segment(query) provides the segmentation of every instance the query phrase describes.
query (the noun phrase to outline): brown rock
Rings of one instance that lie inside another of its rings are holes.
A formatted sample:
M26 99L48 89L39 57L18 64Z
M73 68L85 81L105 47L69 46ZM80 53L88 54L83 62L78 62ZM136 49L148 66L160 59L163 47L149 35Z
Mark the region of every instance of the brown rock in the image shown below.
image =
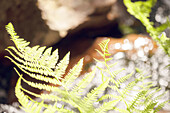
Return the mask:
M71 55L70 63L68 69L66 70L68 70L75 65L78 61L80 59L83 57L84 57L84 68L83 73L87 71L88 70L87 68L90 63L94 62L93 58L95 58L101 60L102 60L102 58L95 49L101 50L98 44L102 41L109 38L110 39L109 46L109 52L113 55L118 52L125 52L128 56L130 58L134 57L130 55L135 54L139 57L141 57L144 55L152 55L155 51L157 47L156 43L149 37L144 35L132 34L131 34L119 39L115 38L103 37L99 37L94 40L88 41L87 39L78 41L72 44L73 45L70 50L71 51L76 51L76 53L72 54ZM69 49L69 44L68 47Z

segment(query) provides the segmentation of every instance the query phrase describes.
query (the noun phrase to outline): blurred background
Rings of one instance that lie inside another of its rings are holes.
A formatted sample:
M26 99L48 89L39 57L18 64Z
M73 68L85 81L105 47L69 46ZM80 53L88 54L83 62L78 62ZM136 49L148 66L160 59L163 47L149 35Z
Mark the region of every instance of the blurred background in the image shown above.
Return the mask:
M73 60L81 57L87 56L86 68L91 66L94 62L92 60L88 60L89 56L91 56L91 50L95 49L97 41L96 40L100 37L110 37L113 39L112 44L116 48L121 48L115 43L126 43L125 41L119 40L126 36L132 36L128 39L133 42L140 37L149 37L143 25L137 20L127 12L122 0L24 0L0 0L0 104L11 104L17 101L14 92L14 88L18 77L13 68L14 65L7 59L3 57L10 54L4 50L10 45L14 45L6 31L5 27L10 21L14 25L15 29L19 36L30 42L31 46L39 45L42 46L53 47L54 49L59 48L59 54L61 59L68 51L71 51L71 61L73 65L77 60ZM116 61L120 59L124 60L120 67L139 67L144 70L147 69L148 74L154 75L151 80L155 81L155 86L158 86L166 90L170 91L170 68L164 68L170 61L169 57L161 50L153 50L158 48L153 46L152 56L148 53L144 60L142 56L138 56L131 58L133 53L127 53L121 50L114 53L112 53ZM158 0L157 4L153 8L150 19L155 22L155 26L158 26L166 21L167 17L170 19L170 0ZM170 29L164 30L169 38L170 36ZM142 61L143 65L138 65ZM165 97L170 99L170 96ZM133 62L138 60L140 62ZM132 0L135 1L141 1L139 0ZM131 68L132 71L135 68ZM148 66L151 68L146 67Z

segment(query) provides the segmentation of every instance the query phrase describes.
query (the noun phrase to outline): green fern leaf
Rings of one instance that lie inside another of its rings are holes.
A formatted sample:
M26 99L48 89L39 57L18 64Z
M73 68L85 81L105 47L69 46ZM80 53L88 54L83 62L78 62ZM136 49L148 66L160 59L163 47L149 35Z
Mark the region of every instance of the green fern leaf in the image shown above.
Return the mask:
M60 78L64 75L62 74L65 74L66 69L69 63L69 59L70 53L69 51L60 62L61 63L58 63L54 71L54 75L56 79L62 79Z
M113 109L113 107L121 100L117 99L119 100L108 101L110 102L104 102L102 106L98 106L100 107L95 109L95 113L104 113L109 110Z
M108 46L107 46L110 40L111 39L107 39L107 40L102 41L99 45L102 51L108 53Z
M117 81L118 85L122 85L120 84L126 81L126 80L130 78L133 74L133 72L129 74L118 79Z
M11 23L6 26L8 32L11 36L11 40L13 41L17 48L11 46L6 49L12 57L6 56L12 62L24 73L37 80L44 81L45 83L32 82L24 78L23 74L19 73L16 68L14 68L19 76L15 89L15 93L17 97L19 102L21 103L22 107L26 112L33 113L33 112L38 113L43 111L45 113L51 112L52 113L58 112L59 113L73 113L73 110L66 109L64 105L61 108L57 107L58 101L63 102L69 105L74 108L78 109L82 113L103 113L109 111L118 111L122 113L141 112L155 112L162 108L164 104L168 102L168 101L163 102L158 105L158 99L162 97L165 93L161 94L154 98L154 94L161 90L158 88L152 88L153 86L151 82L142 82L151 76L144 77L144 74L138 69L135 70L141 75L129 83L124 89L120 90L119 86L133 75L131 73L116 80L114 79L118 74L124 70L124 68L114 71L111 70L115 64L108 65L107 62L113 59L108 57L110 56L108 48L109 39L102 41L99 45L102 51L96 50L104 59L104 61L100 61L96 59L96 61L102 63L106 68L97 67L100 71L102 76L102 84L95 88L84 96L82 93L95 76L96 68L91 72L87 74L74 86L72 86L74 81L79 75L82 69L83 63L83 58L70 70L63 80L63 75L65 75L65 71L69 63L69 57L70 53L68 52L61 61L57 63L59 58L57 48L53 53L51 47L46 49L46 47L38 47L40 46L29 47L29 42L26 41L18 36L17 36ZM49 91L53 92L49 94L37 94L26 89L21 86L21 81L26 83L30 86L39 89ZM107 88L109 88L117 93L117 95L110 94L106 94L99 98L99 94L103 92ZM136 96L131 100L127 99L128 96L132 96L129 92L134 91L138 92ZM120 103L124 103L127 108L125 109L119 109L116 105ZM25 93L41 99L41 102L37 102L27 95ZM53 105L45 104L44 100L49 100L55 103ZM101 105L96 107L94 105L95 102L101 102L104 100L105 102ZM49 83L56 85L60 85L60 87L55 87L47 84ZM144 106L143 110L139 109L138 110L138 106ZM133 87L139 87L139 90L134 90ZM111 76L104 76L106 72ZM109 101L105 101L107 98Z
M105 94L105 95L98 99L98 101L103 101L101 100L110 99L108 100L113 99L118 99L116 100L121 99L121 97L116 95L109 94Z
M119 112L120 113L131 113L129 111L125 109L121 109L117 107L113 107L114 110Z
M80 73L82 69L83 63L83 58L81 59L80 60L69 72L66 76L64 80L62 81L63 85L63 87L67 88L71 87L71 85L76 78L77 78Z
M89 83L91 82L94 77L94 76L96 69L93 70L93 71L85 75L83 79L77 84L76 85L70 93L78 95L82 95L80 94L82 93L84 88L86 88Z
M21 78L18 79L15 89L15 92L19 102L21 103L22 107L21 108L25 111L29 113L35 112L35 113L39 113L39 112L43 106L44 105L40 104L34 103L30 101L28 96L24 94L21 90ZM35 109L36 107L37 109ZM37 112L35 111L37 110Z
M88 93L86 97L85 96L81 102L81 107L84 108L84 107L89 109L89 111L93 109L91 108L93 104L93 102L97 101L97 97L101 92L105 90L105 88L108 86L109 80L108 78L106 81L101 84L101 85L96 88L95 88L90 92Z

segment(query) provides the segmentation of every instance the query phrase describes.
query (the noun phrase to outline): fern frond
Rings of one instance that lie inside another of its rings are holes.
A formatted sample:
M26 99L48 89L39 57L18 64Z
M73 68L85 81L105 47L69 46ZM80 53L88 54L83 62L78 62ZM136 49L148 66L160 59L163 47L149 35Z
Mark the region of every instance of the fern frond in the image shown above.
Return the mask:
M105 90L105 88L108 86L109 80L108 78L106 81L101 84L101 85L96 88L95 88L90 92L87 94L87 96L82 99L81 103L81 107L84 108L84 107L89 109L89 111L93 108L91 108L93 104L93 102L97 101L97 97L101 92Z
M51 83L55 85L62 85L60 81L55 78L54 78L43 76L39 74L30 73L30 72L25 69L28 69L28 66L27 68L24 66L18 63L11 58L7 56L5 57L7 58L17 66L18 66L18 68L26 74L30 75L29 76L38 80L44 81L48 83Z
M113 71L112 73L111 71L111 75L113 79L121 72L124 70L125 70L125 68L121 68L121 69Z
M114 58L106 58L112 55L110 54L108 48L108 44L110 40L111 39L106 39L108 40L103 40L99 45L101 49L102 52L100 52L100 51L96 49L97 52L103 57L104 61L103 63L107 63L106 62L111 60ZM94 60L98 61L97 59ZM101 61L99 61L99 62L100 62Z
M52 55L50 57L49 61L48 61L48 64L50 64L50 68L55 68L56 65L56 62L58 62L58 59L59 59L59 55L58 55L58 49L55 50L52 52ZM48 65L49 66L49 65Z
M62 85L61 81L55 78L47 77L48 76L43 76L39 74L37 74L31 73L20 67L18 68L26 74L33 78L37 79L38 80L45 81L43 82L50 83L56 85Z
M19 75L25 83L26 83L31 86L35 88L37 88L41 90L52 91L59 91L57 92L62 91L57 87L56 87L49 85L40 83L32 82L28 81L25 79L20 75Z
M119 82L116 81L115 78L117 75L118 74L124 70L124 68L111 72L110 69L107 69L107 73L109 73L111 75L112 79L110 79L110 83L111 81L114 85L115 83L115 86L108 86L111 88L118 91L119 93L118 89L119 91L118 86L119 88ZM107 67L109 68L108 65Z
M150 100L146 106L142 113L150 113L154 111L155 110L153 110L155 106L156 106L158 102L157 102Z
M136 85L140 80L138 78L128 84L123 90L122 93L125 95L129 93L133 88L135 85L136 87Z
M52 105L49 105L47 109L44 109L46 110L42 112L45 113L56 113L57 110L58 112L59 113L73 113L75 112L71 110L71 111L67 109L61 108L56 107L56 104Z
M116 95L110 94L105 94L105 95L98 99L98 101L103 101L101 100L110 99L108 100L113 99L121 99L121 97Z
M70 53L69 51L60 62L61 63L58 63L54 71L54 75L56 79L61 79L62 75L65 74L66 69L69 63L69 59Z
M120 100L118 98L117 100L109 101L110 102L105 102L100 106L98 107L100 108L96 108L95 111L94 109L95 113L104 113L108 111L108 110L112 110L115 105L116 107L116 105Z
M35 103L29 100L29 97L22 92L24 91L21 91L21 87L22 89L21 84L21 78L19 78L16 85L15 89L15 93L17 97L19 102L21 103L22 107L21 108L25 111L29 113L36 112L34 113L39 113L39 112L44 106L41 104L43 103L39 104ZM36 108L38 109L35 109Z
M91 72L86 74L80 82L76 84L76 85L72 90L70 93L78 95L81 95L82 91L83 93L84 87L85 89L90 82L91 82L94 77L94 76L96 69L95 69Z
M82 69L83 63L83 59L84 58L80 59L78 63L71 69L70 70L63 81L62 80L63 86L63 87L67 88L71 87L71 85L76 78L77 78L80 73Z
M144 91L139 92L135 97L133 101L130 103L129 102L129 106L127 108L129 111L133 112L136 106L140 104L137 102L141 100L140 99L144 97L147 93L147 90L142 90Z
M163 108L165 104L169 102L169 100L162 102L155 108L154 113L156 113Z
M114 110L119 112L120 113L131 113L129 111L125 109L121 109L117 107L113 107Z
M17 48L11 46L6 49L12 57L6 56L12 62L24 73L37 80L44 81L45 83L32 82L28 80L14 68L19 76L15 89L15 93L17 97L19 102L21 103L22 107L26 112L33 113L33 112L37 113L41 112L48 113L48 112L53 113L57 112L60 113L72 113L75 111L66 109L64 104L61 108L57 107L58 102L61 102L72 107L78 109L82 113L103 113L109 111L118 111L122 113L143 112L155 112L159 110L167 101L163 102L159 104L158 99L162 97L165 93L159 95L155 97L154 96L160 89L156 88L152 88L153 86L151 82L145 82L143 81L151 76L144 76L141 70L137 69L135 70L141 75L128 84L124 89L120 89L120 85L125 82L131 77L133 73L131 73L116 80L117 75L125 69L123 68L112 72L112 68L115 64L108 65L107 62L113 59L108 57L110 56L108 48L109 39L104 41L99 44L101 51L97 50L97 51L104 59L104 61L95 60L101 63L106 67L102 68L97 66L93 71L87 74L74 86L72 86L74 81L79 75L82 69L83 63L83 58L70 70L63 80L63 76L67 67L69 63L69 57L70 53L68 52L61 61L57 63L59 58L57 48L53 53L51 47L46 49L46 47L38 47L40 46L29 47L29 42L26 41L18 36L17 36L11 23L9 23L6 27L11 37ZM95 75L96 68L100 70L102 77L102 83L84 96L82 93L92 80ZM28 84L30 86L41 90L52 91L52 93L48 94L38 94L30 91L26 89L21 86L21 81ZM110 94L106 94L100 97L99 94L106 90L107 87L114 91L117 95ZM137 93L135 97L131 100L126 97L132 96L130 93L135 90ZM31 95L41 99L41 102L37 102L27 95ZM125 109L121 109L116 106L121 103L125 104L127 108ZM55 103L51 105L45 104L44 100L49 100ZM51 85L47 85L50 83L55 85L59 85L62 87L55 87ZM98 103L102 104L96 107L94 104L95 102ZM143 106L145 109L139 109L139 106ZM132 89L135 87L139 87L139 89ZM105 73L109 74L111 76L106 76ZM107 102L106 99L110 99Z
M9 23L6 27L7 32L11 35L11 40L15 43L18 50L23 51L23 48L27 47L27 46L31 43L24 40L25 39L20 39L18 35L17 37L17 33L14 31L14 28L12 24L13 23Z
M37 113L41 113L38 111L37 112L37 108L39 111L40 107L42 109L43 107L49 109L49 107L52 105L43 104L41 101L40 103L33 100L31 98L23 93L24 96L25 95L25 97L27 101L26 101L22 99L24 97L22 95L22 98L20 97L20 98L18 97L18 99L21 99L21 101L20 100L18 101L22 104L24 111L31 113L33 112ZM16 88L19 88L20 86L20 89L16 89L21 91L22 90L27 93L34 96L42 99L43 100L48 99L54 101L62 101L68 103L72 105L77 105L74 107L78 107L76 106L78 105L69 100L62 98L59 97L55 95L49 94L36 94L25 89L21 87L21 83L19 87L16 86ZM66 109L62 109L55 107L56 108L52 110L61 111L62 111L73 112L71 111ZM60 93L63 95L63 94L66 95L66 92L58 91ZM15 94L18 95L16 96L20 96L20 95Z
M13 63L19 67L29 71L32 72L36 72L43 75L44 73L44 75L48 75L51 76L49 75L53 76L54 73L53 73L52 69L49 68L44 66L40 66L40 65L34 62L31 62L25 61L14 55L10 50L6 49L14 58L16 60L14 60L11 58L7 56L5 57L9 59L13 62ZM15 62L17 61L21 63L19 63Z
M130 78L133 74L133 72L131 72L131 73L118 79L117 82L118 85L122 85L120 84L126 81L126 80Z
M37 80L45 81L45 82L54 84L55 85L59 85L63 86L66 85L61 82L62 77L64 74L69 62L69 57L70 53L68 52L62 60L57 64L59 58L58 56L58 52L57 48L53 53L51 47L46 49L46 47L38 47L40 46L29 47L29 42L26 41L18 36L17 35L14 30L13 26L10 22L6 27L9 34L11 35L11 39L14 43L16 45L17 49L15 47L11 46L6 49L10 54L12 57L5 56L12 62L23 72L31 77L36 79ZM41 103L35 102L28 96L23 93L23 91L29 94L42 99L53 99L46 95L40 95L32 92L21 87L21 80L26 83L30 86L35 88L42 89L48 91L56 91L63 96L61 99L57 96L50 96L53 97L55 101L59 100L75 105L77 108L77 104L64 97L68 96L69 96L68 91L64 90L59 89L61 88L51 86L46 84L39 83L33 82L27 80L15 69L18 74L20 78L17 83L16 88L16 95L19 100L19 101L27 112L32 112L40 106L40 108L44 107L48 108L50 106L43 104L41 106ZM69 74L73 76L69 76L71 77L78 76L81 70L80 68L82 67L83 60L81 60L70 72ZM76 78L70 78L73 79L68 82L68 81L66 82L71 83ZM19 93L22 93L22 97L25 98L25 101L20 98L21 94ZM54 111L59 109L54 107ZM32 109L28 108L32 106ZM60 110L64 111L64 109L60 109ZM28 102L30 103L28 107ZM36 112L39 112L39 108L38 111Z
M141 83L143 80L149 78L147 77L151 77L149 76L144 77L143 73L140 73L140 76L136 78L135 79L135 80L129 83L128 84L123 90L122 93L126 95L128 93L132 90L134 86L137 86L137 84L140 80ZM138 71L140 71L139 69ZM145 86L145 88L146 88L146 87Z
M69 53L63 58L57 66L56 65L58 61L58 50L56 49L51 56L51 52L52 48L51 47L46 49L46 47L42 47L36 46L32 47L32 48L28 46L29 44L28 42L21 38L18 37L20 36L17 36L11 23L9 23L6 27L8 32L11 36L12 41L13 41L17 48L16 50L15 48L10 46L8 49L6 49L13 57L18 63L17 67L18 66L21 68L23 68L28 71L37 73L42 74L48 76L52 76L59 80L64 73L65 75L65 70L67 67L69 59ZM17 55L17 56L13 54L11 50L13 50ZM54 70L56 71L53 71Z
M107 65L110 67L111 68L118 64L118 62L116 62L112 64Z
M102 41L99 45L103 53L108 53L109 53L108 48L108 46L107 46L110 40L111 39L107 39L107 40ZM106 55L106 56L107 56L108 55ZM104 54L104 55L105 55L105 54Z
M44 100L45 99L50 99L57 102L59 100L65 101L64 100L64 99L60 98L57 96L52 95L44 94L39 95L29 91L21 87L20 88L21 84L18 84L22 81L21 80L22 79L17 79L19 80L20 80L20 81L17 82L18 86L16 86L16 93L17 93L19 89L20 92L18 93L20 94L15 94L19 97L17 97L19 101L23 107L22 108L23 110L29 113L40 113L40 112L44 107L45 109L44 113L50 110L51 110L50 113L55 113L56 111L66 113L74 113L74 112L63 108L59 108L54 105L53 106L49 105L43 103L43 101L39 102L37 102L31 99L29 96L25 95L21 90L21 89L29 94L33 95L40 98ZM22 97L21 94L20 96L21 92L23 93ZM66 100L65 100L68 104L69 102Z
M59 92L59 93L61 97L58 96L53 94L44 94L38 95L42 98L40 99L47 99L53 101L57 101L55 102L60 101L61 101L69 104L75 107L76 108L80 107L79 106L78 103L75 102L71 100L70 96L71 97L70 93L69 95L68 92L64 91L63 92Z
M149 101L151 100L155 100L156 101L158 99L154 98L153 99L154 94L156 94L159 90L160 92L160 88L156 88L158 87L150 89L149 88L145 89L147 90L147 94L144 99L146 100L142 103L145 104ZM163 92L162 97L164 94ZM151 85L151 87L152 87L152 86ZM154 90L155 90L155 91L154 92Z

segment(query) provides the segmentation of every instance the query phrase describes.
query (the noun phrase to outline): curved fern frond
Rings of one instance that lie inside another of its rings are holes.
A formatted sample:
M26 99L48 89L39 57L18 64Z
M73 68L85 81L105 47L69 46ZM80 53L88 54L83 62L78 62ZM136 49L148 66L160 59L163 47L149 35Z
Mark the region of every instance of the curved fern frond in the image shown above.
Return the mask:
M80 59L78 63L71 69L70 70L63 81L62 80L63 86L63 87L67 88L71 87L71 85L76 78L77 78L81 71L83 66L83 59L84 58Z
M164 107L166 103L168 103L170 100L165 100L167 101L162 102L155 108L154 113L156 113ZM170 104L170 103L169 102L169 104Z
M92 109L93 107L92 108L93 104L96 100L97 102L97 97L101 92L105 90L105 88L108 86L109 80L108 78L106 81L101 84L101 85L96 88L95 88L90 92L88 93L86 97L85 97L81 100L81 104L80 102L82 108L86 108L89 110L85 112L90 112L92 110L93 111L93 109Z
M118 99L116 100L121 99L121 97L116 95L109 94L105 94L105 95L98 99L98 101L103 101L101 100L110 99L108 100L113 99Z
M52 105L49 105L48 108L42 113L56 113L57 110L58 112L59 113L74 113L74 111L72 111L62 108L58 108L57 109L56 104Z
M120 100L118 98L117 100L109 101L110 102L105 102L100 106L98 106L100 107L95 109L95 113L104 113L108 111L109 110L113 109L113 107L115 107L117 103L119 103Z
M21 77L20 77L17 82L15 89L15 93L17 97L19 102L21 103L22 107L21 108L25 111L29 113L36 112L34 113L39 113L42 108L44 107L43 104L44 103L38 104L33 102L28 99L31 97L29 97L22 92L24 91L21 91L21 87L22 89L21 84ZM35 109L36 108L38 109Z
M56 79L61 79L62 75L65 74L66 69L69 63L69 59L70 53L69 51L60 62L59 65L58 63L54 70L54 75Z
M114 110L119 112L120 113L130 113L128 110L119 108L117 107L113 107Z
M9 23L6 27L8 32L11 36L11 40L13 41L17 48L17 49L11 46L6 49L13 57L14 59L13 59L9 59L13 62L20 68L24 69L27 73L32 72L34 72L41 75L50 76L54 77L59 80L64 73L65 75L65 71L68 65L69 59L69 53L62 59L58 65L56 65L58 61L58 50L56 49L51 56L51 52L52 48L51 47L47 49L45 48L47 47L42 47L36 46L32 47L32 48L28 46L29 44L30 43L23 40L25 39L20 39L19 36L17 36L11 23ZM17 55L13 54L11 50L13 50L16 54ZM18 62L14 62L14 60L15 59ZM7 58L9 58L8 56Z
M46 47L35 46L33 47L29 47L29 42L26 41L18 36L17 35L14 30L13 26L10 22L6 27L6 28L8 32L11 36L11 40L13 41L17 48L11 46L6 49L10 54L13 57L5 56L15 64L20 70L34 79L43 81L47 83L51 83L55 85L60 85L64 87L64 85L61 81L69 62L69 57L70 53L68 52L62 60L57 64L59 58L58 53L58 49L56 49L53 53L51 47L46 49ZM20 77L17 83L16 88L16 95L19 101L24 108L25 111L30 112L34 112L36 107L42 108L44 104L38 103L40 102L34 102L31 98L24 94L24 92L25 92L36 97L43 99L52 99L45 95L39 95L25 89L21 87L21 80L26 83L30 86L35 88L42 89L48 91L55 91L59 93L57 94L65 95L65 97L57 98L58 97L49 95L55 99L56 98L67 103L67 102L72 104L71 101L66 100L69 98L63 99L68 95L66 90L61 90L60 88L45 84L33 82L27 80L15 69L18 74ZM82 58L81 62L77 65L70 71L69 75L73 75L70 77L77 76L78 76L81 70L83 60ZM74 82L72 81L76 78L71 78L69 82L67 81L69 83ZM28 105L28 100L30 104L30 107L34 107L31 110ZM54 107L55 110L59 110L59 108ZM21 97L20 99L21 96L26 99L24 101ZM46 109L48 108L46 104ZM40 111L38 109L37 113Z
M93 71L85 75L82 80L78 83L76 85L72 90L70 93L77 95L79 95L80 96L84 89L85 88L86 88L88 84L89 86L89 84L92 80L94 77L94 76L96 69L93 70Z
M135 97L133 101L131 102L127 108L129 111L133 112L135 109L137 105L138 107L139 103L137 102L147 94L147 91L145 90L140 92L135 96Z
M125 81L131 77L132 77L133 73L132 71L131 73L118 79L117 81L118 85L121 85L121 83L125 82Z
M100 51L96 49L96 50L103 58L105 62L112 60L112 58L106 58L108 57L112 54L110 54L108 48L108 44L110 40L111 39L106 39L108 40L105 40L100 43L99 44L100 47L102 52L100 52ZM94 60L99 61L97 59Z
M106 39L108 40L105 40L100 43L99 44L100 47L103 53L99 52L101 51L98 52L106 56L109 56L107 54L103 54L104 53L109 53L108 48L108 46L107 46L110 40L111 39ZM97 49L97 51L98 51L98 50Z
M17 49L23 52L25 50L22 50L30 44L31 43L24 40L25 39L20 39L18 35L17 37L17 34L14 30L14 28L12 24L10 22L6 27L7 32L11 35L11 39L16 45Z
M120 79L115 80L118 74L124 70L124 68L115 71L111 71L111 69L110 65L107 64L107 60L103 61L101 61L99 62L103 64L107 67L105 69L98 67L99 70L101 70L102 77L103 76L105 75L102 73L107 73L112 76L110 78L110 83L113 83L108 85L108 87L112 89L115 93L116 91L118 95L106 94L97 100L100 101L102 101L107 99L111 101L107 102L103 102L105 103L99 108L97 108L95 109L99 112L103 112L108 109L112 110L118 111L122 113L131 113L135 112L139 113L146 112L150 113L151 111L154 112L154 107L155 109L158 104L158 102L156 102L157 98L159 98L159 96L158 96L155 98L153 98L154 94L155 94L161 89L155 88L150 88L153 87L152 82L144 82L144 80L152 76L144 76L144 75L140 69L136 68L136 72L139 73L139 77L136 78L132 81L127 84L126 87L120 90L120 85L125 82L132 77L133 73L133 72L129 74L119 78ZM108 45L109 44L105 42L107 41L103 41L101 45L102 45L101 48L102 52L99 52L99 49L98 52L105 60L106 56L105 53L101 53L103 52L107 52L107 49L106 51L103 49L106 49ZM128 108L124 109L121 109L114 106L112 106L112 109L111 108L109 105L111 103L114 105L117 105L112 101L116 101L116 99L118 103L121 102L123 102L126 106ZM132 95L131 94L132 91L134 91L137 93L136 96ZM128 100L128 97L132 97L134 96L133 100ZM144 108L143 110L139 109L139 106L144 106ZM134 89L134 87L138 87L138 89ZM160 97L161 97L165 94L161 94ZM107 44L104 46L103 43ZM104 105L107 105L109 106L107 107ZM96 61L98 62L97 59ZM161 109L161 104L160 107ZM162 104L164 104L163 102ZM105 108L107 109L104 109Z
M53 53L51 47L49 48L37 46L29 47L29 42L26 41L18 36L17 36L11 23L6 26L8 32L11 36L11 40L13 41L17 48L11 46L6 49L12 57L6 56L9 60L15 64L23 73L19 73L16 68L14 68L19 76L15 89L15 94L23 108L26 112L33 113L38 113L42 112L46 113L50 112L51 113L74 113L74 109L67 109L67 105L77 109L80 113L104 113L108 111L118 111L122 113L127 113L138 112L142 113L152 112L156 112L163 107L164 104L169 101L165 101L159 104L158 99L162 97L165 93L159 95L155 97L153 96L161 89L157 88L152 88L153 86L151 82L144 82L144 80L151 76L146 76L138 69L135 70L141 75L132 81L128 83L126 87L120 90L120 86L129 79L134 74L132 73L124 76L117 79L118 74L124 70L124 68L114 71L111 70L115 64L107 64L108 61L113 59L109 55L108 46L109 40L106 40L100 43L101 51L97 50L100 55L104 58L104 61L95 61L102 63L105 67L95 67L93 71L84 75L83 79L81 79L74 87L73 85L75 80L79 75L82 69L83 63L83 58L79 60L79 61L73 68L69 70L68 74L63 78L65 74L66 69L69 63L69 55L70 55L69 51L59 63L58 62L59 57L57 48ZM102 83L98 86L89 92L85 95L82 95L82 93L88 86L93 79L97 68L101 71L102 79ZM50 91L50 94L39 94L32 92L28 89L21 86L21 81L34 88L42 90ZM35 82L27 80L28 79L23 75L26 74L34 79L42 81L44 83ZM116 93L115 95L111 94L105 94L102 96L99 95L108 89L107 88ZM121 103L122 103L126 106L125 110L116 106ZM27 95L30 95L39 98L41 102L36 101ZM61 107L57 107L57 104L61 102L64 103ZM51 101L51 104L46 104L45 102L46 100ZM136 95L131 95L132 90L136 92ZM96 107L93 103L101 103ZM145 109L139 109L139 106L143 106ZM60 85L60 87L55 87L54 85ZM128 99L128 97L134 97L133 99ZM134 89L134 87L138 87L138 90ZM49 86L49 83L54 84Z

